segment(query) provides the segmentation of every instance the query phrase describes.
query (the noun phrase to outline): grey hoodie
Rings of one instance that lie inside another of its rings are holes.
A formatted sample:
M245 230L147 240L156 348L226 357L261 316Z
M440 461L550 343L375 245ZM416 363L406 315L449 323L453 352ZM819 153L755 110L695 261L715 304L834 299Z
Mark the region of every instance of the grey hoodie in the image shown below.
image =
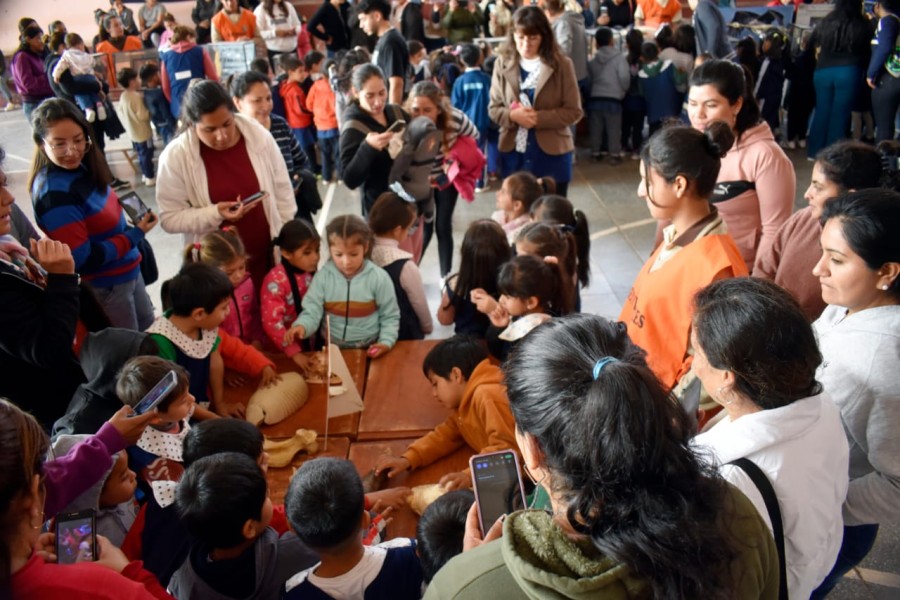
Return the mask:
M598 49L588 64L588 69L591 83L590 92L590 98L623 99L631 83L630 72L626 56L619 50L612 46L606 46Z
M553 21L552 26L554 34L563 54L567 56L572 60L577 81L581 81L588 76L587 67L587 60L588 54L584 20L583 16L570 11L565 11Z

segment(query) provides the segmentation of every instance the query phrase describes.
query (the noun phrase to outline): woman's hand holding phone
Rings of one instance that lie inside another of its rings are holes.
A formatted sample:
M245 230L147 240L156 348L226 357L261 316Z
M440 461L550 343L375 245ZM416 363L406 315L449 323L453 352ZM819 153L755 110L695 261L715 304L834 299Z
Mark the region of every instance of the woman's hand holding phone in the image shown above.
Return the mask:
M234 222L240 221L249 211L254 209L268 194L264 192L257 199L249 201L243 201L239 195L235 202L221 202L216 205L218 211L223 220Z
M95 562L120 573L130 562L122 550L116 546L105 537L101 535L97 535L97 539L99 550L99 558Z
M144 414L136 414L130 406L124 405L108 421L130 445L136 444L139 439L148 425L159 419L156 409L151 410Z
M500 517L491 527L486 534L482 535L479 524L477 505L473 503L467 515L464 532L463 545L463 552L471 550L483 544L501 538L503 533L502 529L505 515Z
M389 131L379 133L369 132L366 136L364 142L376 150L384 150L390 142L394 134L393 132Z
M152 211L148 211L141 220L136 223L135 226L146 234L155 227L158 223L158 218Z

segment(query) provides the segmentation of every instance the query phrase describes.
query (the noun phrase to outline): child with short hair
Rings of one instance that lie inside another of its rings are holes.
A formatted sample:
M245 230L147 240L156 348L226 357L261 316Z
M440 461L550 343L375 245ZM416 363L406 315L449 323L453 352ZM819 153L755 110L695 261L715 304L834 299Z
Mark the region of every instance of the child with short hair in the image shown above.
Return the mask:
M296 574L287 581L285 600L309 598L390 598L394 600L418 599L421 595L422 571L415 549L415 540L399 538L377 546L363 546L362 535L368 528L370 517L365 508L363 485L354 465L346 460L325 457L312 460L303 464L293 477L285 499L286 512L291 526L301 540L320 554L321 562Z
M303 62L307 72L307 77L301 85L304 93L308 94L311 87L315 81L322 78L322 67L325 59L325 55L318 51L314 50L306 54L303 58Z
M132 69L127 67L120 70L117 74L117 81L123 89L116 110L125 129L132 142L142 173L142 181L145 186L150 187L155 186L155 169L153 161L154 151L150 115L140 90L140 81L136 72Z
M321 168L323 181L328 184L335 178L339 178L339 133L336 111L336 99L330 76L317 78L310 88L306 100L306 105L313 114L313 121L315 128L322 160ZM334 62L329 59L326 63L325 68L326 75L333 68Z
M52 72L53 79L58 83L64 72L70 71L75 81L85 83L98 83L94 70L94 60L92 55L86 52L84 41L77 33L68 33L65 37L66 50L62 54ZM105 121L107 116L105 107L100 95L96 93L80 94L73 94L76 103L85 113L87 121L92 123L96 120Z
M423 579L426 584L430 583L436 573L453 557L462 553L467 515L475 501L473 491L460 489L449 492L441 496L427 507L417 523L417 551L420 559L423 575Z
M429 67L427 52L424 45L419 40L409 40L407 43L411 73L410 83L413 85L418 82L431 79L431 71Z
M462 111L475 126L479 133L478 144L483 154L488 155L488 132L492 124L488 112L489 96L491 85L491 78L481 69L482 57L481 49L476 44L468 43L461 46L459 53L459 57L465 68L465 72L457 78L452 87L451 100L451 105ZM477 189L485 188L485 179L483 175L476 184Z
M671 61L664 61L659 59L659 47L653 42L646 41L641 45L641 66L638 76L641 93L644 97L646 102L646 112L650 136L661 128L665 120L679 117L682 111L683 95L678 90L683 77Z
M598 50L587 64L591 83L588 105L591 152L592 158L599 160L602 155L602 143L605 136L611 164L616 166L622 162L621 136L622 124L622 102L630 86L631 78L628 63L624 54L616 47L616 38L611 28L601 26L594 35Z
M144 102L150 113L151 121L163 142L163 146L167 145L174 135L177 124L172 116L169 103L162 90L159 67L154 62L148 62L141 66L139 74L143 88Z
M435 400L453 412L445 422L411 444L400 457L382 456L375 468L377 474L386 471L389 478L404 471L426 466L451 453L466 444L477 454L517 448L514 431L515 424L511 414L502 372L490 359L482 341L472 336L456 335L433 347L423 360L423 372L432 385ZM471 472L468 468L463 471L445 474L439 482L446 489L471 488Z
M284 103L285 117L301 147L315 167L314 171L318 173L319 169L315 159L315 136L313 124L313 113L308 110L306 93L300 85L308 78L308 72L304 62L295 56L290 54L282 56L282 66L286 73L286 77L279 86L279 94Z
M496 210L490 217L501 225L506 233L509 245L513 245L519 230L531 221L530 210L532 205L541 195L556 193L556 183L552 177L537 178L532 173L525 171L518 171L506 177L496 195L497 199Z
M383 356L392 348L398 337L400 313L390 276L369 259L372 241L371 230L361 217L354 215L342 215L334 218L325 229L331 258L316 274L302 302L302 311L284 338L286 344L296 339L308 338L325 323L324 317L327 312L331 318L331 341L343 348L368 348L368 355L373 358Z

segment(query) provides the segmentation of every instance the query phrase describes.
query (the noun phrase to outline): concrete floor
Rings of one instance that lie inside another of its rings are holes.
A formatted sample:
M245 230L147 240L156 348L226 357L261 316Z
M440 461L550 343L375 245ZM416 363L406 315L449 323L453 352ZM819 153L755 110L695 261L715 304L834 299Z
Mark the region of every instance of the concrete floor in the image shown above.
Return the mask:
M616 167L591 161L585 148L580 148L569 198L587 216L593 241L591 251L592 282L582 293L583 311L613 318L617 316L638 271L650 253L655 234L655 226L643 202L637 199L638 162L629 160ZM848 577L829 597L838 599L875 598L886 600L900 598L900 526L882 526L874 549L863 564L862 579ZM21 111L0 113L0 145L6 150L7 158L3 167L19 206L30 216L32 212L27 185L28 171L33 148L30 131ZM181 261L181 237L167 234L158 227L147 236L155 250L162 281L177 272ZM467 224L475 219L489 217L495 206L496 183L493 189L478 195L473 203L459 202L454 217L454 235L457 249ZM320 188L328 212L319 214L320 229L328 218L349 212L358 213L358 194L341 185ZM107 147L107 156L115 174L121 179L134 182L137 191L148 205L156 208L154 191L140 185L140 176L133 171L120 152L112 149L127 146L121 139ZM421 268L430 305L435 310L440 298L440 282L436 245L432 244L423 258ZM797 207L805 205L802 196L809 182L812 164L805 159L805 150L789 152L797 173L798 188L795 203ZM442 327L438 323L431 337L442 338L452 335L452 327ZM148 289L155 304L159 308L159 282ZM459 262L455 256L454 269Z

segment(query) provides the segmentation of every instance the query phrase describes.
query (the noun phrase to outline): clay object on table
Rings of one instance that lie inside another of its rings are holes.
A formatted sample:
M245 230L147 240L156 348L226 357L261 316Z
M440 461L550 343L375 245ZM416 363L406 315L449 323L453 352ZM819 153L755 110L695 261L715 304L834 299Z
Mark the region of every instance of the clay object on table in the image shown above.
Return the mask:
M410 507L414 512L420 516L424 513L425 509L432 503L448 491L439 484L428 484L412 487L411 492L407 500Z
M379 491L384 488L387 481L387 470L382 470L378 475L373 467L362 479L363 489L366 494Z
M280 380L270 387L258 389L249 400L245 416L246 420L258 426L263 423L270 425L280 422L297 411L307 402L309 393L307 384L302 376L294 372L288 372L280 374Z
M304 429L298 429L292 437L284 440L273 440L266 438L264 444L264 450L269 456L269 466L277 468L288 466L292 461L295 455L304 451L311 455L316 453L318 449L317 434L314 430Z
M328 372L327 355L325 351L313 353L310 357L310 363L307 369L307 383L314 384L323 384L328 376ZM338 374L333 373L330 375L329 386L341 386L343 382Z

